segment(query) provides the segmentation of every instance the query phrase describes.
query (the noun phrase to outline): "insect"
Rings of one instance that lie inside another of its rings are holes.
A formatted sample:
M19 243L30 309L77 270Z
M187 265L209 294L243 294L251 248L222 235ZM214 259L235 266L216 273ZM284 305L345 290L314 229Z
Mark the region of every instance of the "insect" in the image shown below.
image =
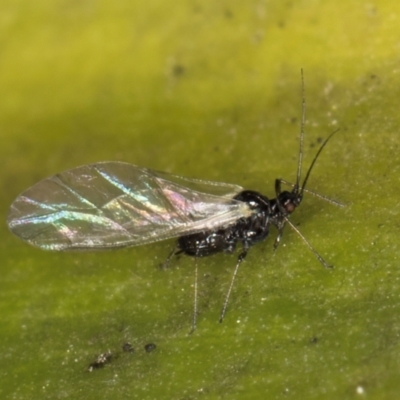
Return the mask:
M274 244L275 250L280 243L286 223L296 231L325 268L329 266L288 218L301 203L305 191L337 205L342 204L305 189L312 170L321 152L335 132L331 133L321 145L301 183L305 113L304 80L303 83L302 114L296 182L292 184L282 179L275 179L275 198L270 199L260 193L231 184L184 178L120 162L102 162L78 167L58 174L41 181L18 196L11 206L7 221L9 228L14 234L32 245L45 250L89 250L117 248L140 245L171 238L178 237L177 244L169 256L166 263L175 255L183 253L196 259L221 252L233 253L239 243L241 248L220 316L221 323L224 318L235 278L239 268L252 246L268 237L272 225L279 231ZM197 265L196 261L194 314L192 330L196 329L197 303ZM291 191L281 189L282 183L292 186Z

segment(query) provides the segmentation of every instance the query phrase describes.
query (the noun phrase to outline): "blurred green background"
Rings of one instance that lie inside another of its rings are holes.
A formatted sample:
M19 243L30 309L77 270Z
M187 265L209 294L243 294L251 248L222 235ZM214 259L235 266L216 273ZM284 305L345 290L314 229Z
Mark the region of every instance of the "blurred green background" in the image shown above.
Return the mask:
M1 159L0 248L0 399L353 399L395 399L400 391L400 367L399 178L400 6L392 1L253 0L245 1L127 1L3 0L0 5L0 155ZM185 176L236 183L274 197L274 178L295 179L301 105L301 67L305 72L307 111L305 166L310 163L321 138L340 128L323 153L309 181L309 188L348 204L344 210L307 195L292 220L313 245L336 268L325 271L295 233L287 228L281 245L274 255L272 249L275 231L269 240L254 247L239 272L225 321L219 325L218 317L237 256L220 255L199 261L199 314L197 331L189 336L193 303L193 260L183 257L174 261L169 270L158 270L173 245L174 241L104 253L51 253L32 248L9 234L5 222L9 206L19 193L42 178L75 166L102 160L120 160ZM96 355L110 350L115 357L101 370L86 372ZM123 354L121 345L130 341L136 352ZM156 351L146 354L144 344L156 343Z

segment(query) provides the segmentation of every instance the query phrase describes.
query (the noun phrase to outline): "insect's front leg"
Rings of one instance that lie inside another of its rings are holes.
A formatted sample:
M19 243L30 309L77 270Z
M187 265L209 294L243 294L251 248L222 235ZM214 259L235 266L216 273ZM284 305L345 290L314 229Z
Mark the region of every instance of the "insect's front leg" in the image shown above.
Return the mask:
M279 222L278 226L277 224L278 234L275 240L273 248L275 252L280 243L281 239L283 235L284 225L285 227L285 222Z

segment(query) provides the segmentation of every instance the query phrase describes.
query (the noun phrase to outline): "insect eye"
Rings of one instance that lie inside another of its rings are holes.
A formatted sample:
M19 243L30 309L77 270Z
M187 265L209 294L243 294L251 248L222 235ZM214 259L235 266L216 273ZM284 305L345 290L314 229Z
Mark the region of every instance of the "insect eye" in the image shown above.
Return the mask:
M290 200L288 200L284 205L285 210L290 214L296 209L296 204L295 204Z

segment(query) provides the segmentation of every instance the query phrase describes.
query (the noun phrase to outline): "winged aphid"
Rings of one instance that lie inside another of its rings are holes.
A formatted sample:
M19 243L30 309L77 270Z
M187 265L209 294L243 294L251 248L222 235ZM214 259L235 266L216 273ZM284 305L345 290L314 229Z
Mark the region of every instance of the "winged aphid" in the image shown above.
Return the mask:
M302 116L296 182L292 184L282 179L275 179L275 198L270 199L258 192L244 189L237 185L179 177L122 162L103 162L77 167L42 180L19 195L12 204L7 220L8 226L13 233L30 244L45 250L57 251L110 249L139 245L177 237L177 244L167 261L174 255L181 253L197 258L221 252L232 253L240 243L241 248L220 316L220 322L224 318L233 284L240 265L253 245L267 238L272 225L279 231L273 247L278 247L286 224L296 231L318 259L326 267L330 267L290 221L289 217L302 201L304 192L308 192L337 205L342 204L305 189L312 170L321 152L335 132L322 143L306 173L305 178L301 181L305 116L304 82L303 84ZM197 304L197 266L196 262L195 294L193 330L196 326ZM283 183L293 186L290 191L280 189Z

